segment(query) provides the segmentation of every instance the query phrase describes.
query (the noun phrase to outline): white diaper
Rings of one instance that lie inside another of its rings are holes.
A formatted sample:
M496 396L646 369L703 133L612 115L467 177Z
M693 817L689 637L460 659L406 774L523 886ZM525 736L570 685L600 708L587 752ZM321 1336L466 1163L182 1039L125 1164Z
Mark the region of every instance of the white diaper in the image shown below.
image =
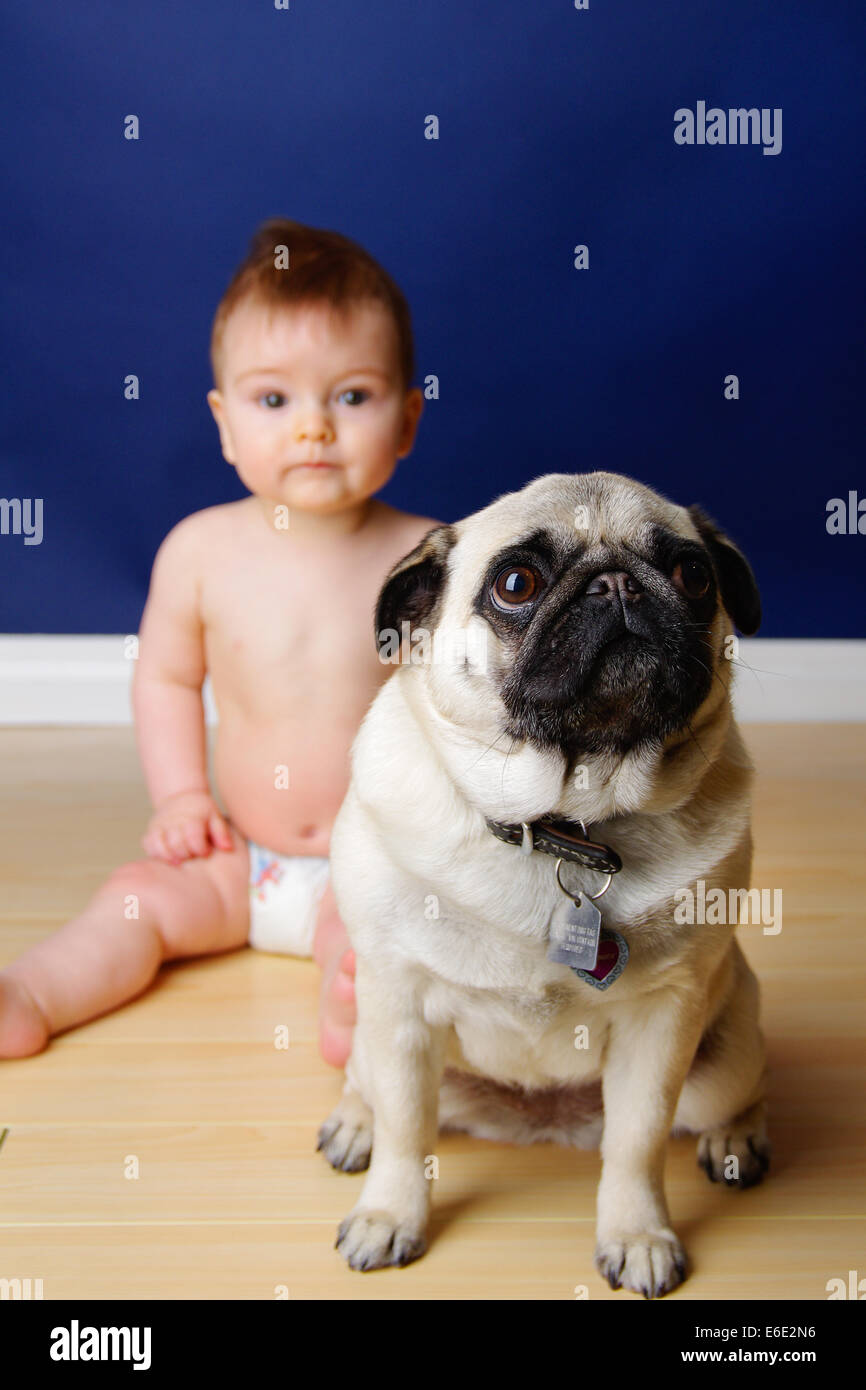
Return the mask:
M286 856L249 842L250 946L263 951L307 957L312 957L313 938L319 905L330 875L328 858L305 856Z

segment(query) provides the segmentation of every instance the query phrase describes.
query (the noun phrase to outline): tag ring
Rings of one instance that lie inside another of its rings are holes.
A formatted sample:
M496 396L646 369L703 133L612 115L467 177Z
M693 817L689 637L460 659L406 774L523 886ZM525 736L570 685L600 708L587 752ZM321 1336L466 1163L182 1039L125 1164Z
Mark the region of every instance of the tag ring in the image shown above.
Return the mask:
M556 863L555 874L558 886L563 893L574 901L580 904L582 897L586 897L590 901L595 901L605 894L611 884L613 876L612 873L608 872L606 881L603 887L595 894L575 894L571 892L563 885L560 875L560 867L564 861L562 858L558 858Z

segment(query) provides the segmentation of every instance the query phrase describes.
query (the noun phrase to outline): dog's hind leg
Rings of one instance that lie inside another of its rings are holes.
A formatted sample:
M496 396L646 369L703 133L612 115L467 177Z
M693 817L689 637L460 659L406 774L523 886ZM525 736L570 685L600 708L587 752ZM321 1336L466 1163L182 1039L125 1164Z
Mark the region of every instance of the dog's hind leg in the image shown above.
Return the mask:
M366 1170L369 1166L372 1151L373 1121L372 1111L360 1094L347 1083L343 1095L332 1113L319 1129L317 1149L322 1151L333 1168L346 1172L358 1172Z
M764 1043L759 1024L759 986L740 949L735 942L731 983L725 1004L703 1036L682 1090L674 1119L673 1131L699 1133L698 1162L712 1181L745 1188L759 1183L768 1169L770 1156L764 1096L767 1078Z
M361 1172L368 1168L371 1160L373 1133L373 1112L365 1097L364 1075L365 1071L365 1060L362 1029L356 1026L352 1051L346 1067L344 1088L340 1101L319 1130L317 1147L335 1169L346 1172Z

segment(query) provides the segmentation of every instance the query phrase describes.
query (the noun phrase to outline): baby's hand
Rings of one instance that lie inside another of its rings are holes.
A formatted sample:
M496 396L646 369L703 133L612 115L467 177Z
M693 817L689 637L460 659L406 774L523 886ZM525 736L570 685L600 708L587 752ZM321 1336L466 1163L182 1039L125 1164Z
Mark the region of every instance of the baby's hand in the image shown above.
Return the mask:
M141 842L148 856L176 865L189 858L209 856L213 848L232 851L233 844L228 825L209 793L192 791L180 793L167 799L153 815Z

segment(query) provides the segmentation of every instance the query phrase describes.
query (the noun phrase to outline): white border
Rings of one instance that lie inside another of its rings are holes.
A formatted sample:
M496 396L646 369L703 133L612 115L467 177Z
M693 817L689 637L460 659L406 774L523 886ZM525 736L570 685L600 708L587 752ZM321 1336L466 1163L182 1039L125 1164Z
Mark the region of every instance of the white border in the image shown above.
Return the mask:
M123 655L129 636L102 636L0 635L0 725L124 725L132 723L129 691L133 663ZM737 717L744 722L866 721L866 640L835 640L741 639L734 697ZM216 713L208 682L204 684L207 723L216 723Z

